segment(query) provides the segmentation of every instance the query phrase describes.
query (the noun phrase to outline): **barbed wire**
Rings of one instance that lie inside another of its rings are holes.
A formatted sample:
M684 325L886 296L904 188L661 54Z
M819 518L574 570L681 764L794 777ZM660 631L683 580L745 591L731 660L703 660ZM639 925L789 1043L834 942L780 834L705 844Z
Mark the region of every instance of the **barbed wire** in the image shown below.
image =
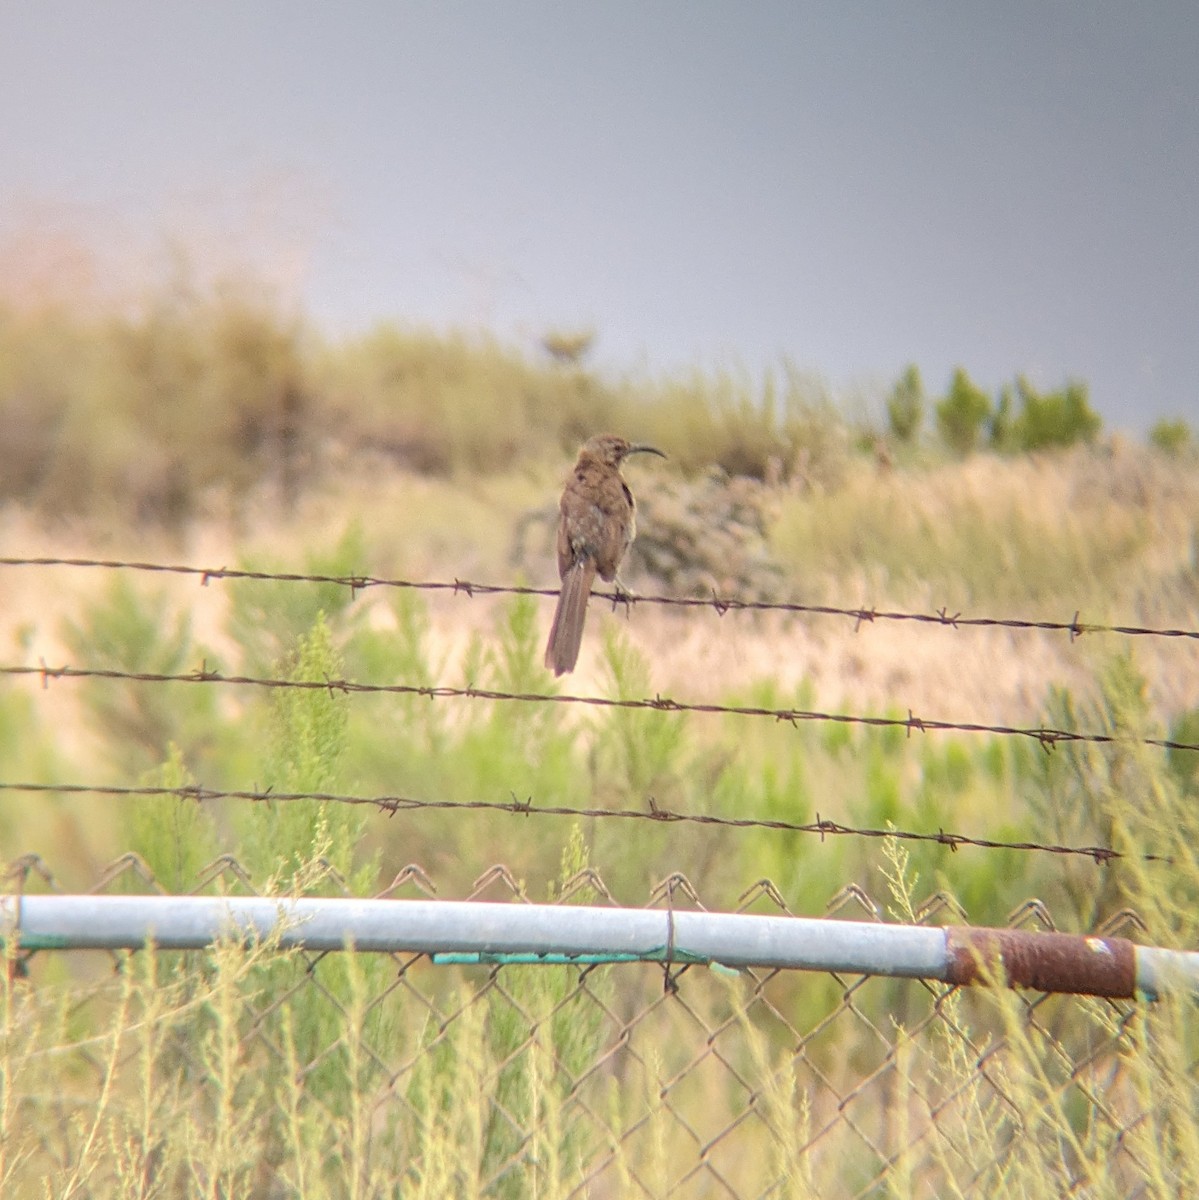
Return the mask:
M1066 632L1072 641L1087 632L1126 636L1199 640L1199 630L1085 622L1077 609L1070 621L978 616L973 618L944 608L931 612L881 610L874 607L811 604L787 601L754 600L716 595L705 598L599 590L593 594L614 604L647 604L685 608L709 608L721 616L729 612L777 612L845 617L854 621L856 626L877 621L909 622L949 628L996 628L1020 631ZM347 587L352 595L376 587L422 591L444 591L469 597L489 595L556 597L559 589L482 583L456 579L451 581L413 580L358 574L333 574L260 571L240 568L195 566L152 562L65 557L0 557L0 567L62 567L133 571L198 577L202 587L214 580L244 580L288 583L299 582Z
M425 810L502 812L520 816L545 816L696 824L734 829L759 829L824 837L841 836L935 843L956 852L960 848L1040 853L1088 858L1100 865L1134 857L1139 861L1172 864L1171 857L1152 853L1133 856L1106 846L1080 846L1024 841L997 840L941 830L935 832L852 826L823 818L817 813L810 822L793 822L775 818L741 817L680 811L662 807L651 795L645 808L578 807L567 805L540 805L530 797L520 800L513 793L510 800L477 800L463 801L417 798L391 794L365 795L317 791L277 792L271 789L221 789L196 785L117 785L0 781L0 792L75 794L117 797L171 797L200 803L221 800L241 800L257 803L313 801L372 807L392 815L400 812Z
M318 690L333 693L407 695L430 699L456 698L505 702L580 705L614 709L723 715L770 719L795 726L812 721L884 729L902 729L910 736L914 732L955 732L1035 739L1047 752L1059 744L1080 743L1100 745L1135 744L1170 750L1199 752L1199 744L1130 733L1106 733L1059 729L1045 726L1027 727L921 718L910 712L907 718L823 712L812 710L680 701L658 695L652 698L615 698L556 693L513 692L465 686L369 683L341 678L311 680L242 675L225 675L204 665L189 673L168 673L133 671L110 668L51 667L42 662L39 666L1 665L0 676L40 678L44 689L54 680L99 679L157 684L180 683L240 686L268 689Z

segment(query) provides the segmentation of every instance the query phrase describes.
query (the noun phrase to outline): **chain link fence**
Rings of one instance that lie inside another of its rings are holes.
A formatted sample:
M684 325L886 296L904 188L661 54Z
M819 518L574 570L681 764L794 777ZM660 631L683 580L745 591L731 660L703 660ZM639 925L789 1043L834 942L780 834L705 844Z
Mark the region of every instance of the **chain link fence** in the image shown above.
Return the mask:
M4 1194L85 1196L634 1197L1157 1195L1178 1184L1170 1111L1195 1082L1196 1060L1172 1042L1174 1090L1146 1045L1170 1006L794 971L739 971L673 964L447 966L418 955L301 952L231 941L200 953L9 952L3 1023L0 1171ZM139 859L128 855L105 874L95 892L152 892L158 885ZM831 899L829 915L883 921L887 907L852 885ZM616 904L600 876L589 869L559 889L558 903ZM198 891L243 894L254 890L237 861L224 857L207 872ZM468 899L523 901L520 884L499 866L480 879ZM656 888L648 906L703 909L702 899L681 875ZM55 882L38 859L13 863L9 889L53 890ZM386 895L434 897L433 883L415 865L402 871ZM785 912L783 898L762 880L740 898L745 912ZM907 916L931 925L963 919L947 898L937 896ZM1034 900L1012 915L1015 926L1052 928L1051 914ZM1138 918L1124 910L1097 932L1135 934ZM317 888L345 894L334 873L323 870Z

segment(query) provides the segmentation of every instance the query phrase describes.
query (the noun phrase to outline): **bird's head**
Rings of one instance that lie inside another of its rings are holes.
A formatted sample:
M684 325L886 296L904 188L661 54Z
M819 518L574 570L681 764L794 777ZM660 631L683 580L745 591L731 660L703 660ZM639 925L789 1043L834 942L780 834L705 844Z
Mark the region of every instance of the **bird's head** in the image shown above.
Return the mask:
M603 434L590 438L582 448L581 457L589 456L613 468L619 468L625 458L636 453L650 453L666 458L665 452L647 444L633 443L615 434Z

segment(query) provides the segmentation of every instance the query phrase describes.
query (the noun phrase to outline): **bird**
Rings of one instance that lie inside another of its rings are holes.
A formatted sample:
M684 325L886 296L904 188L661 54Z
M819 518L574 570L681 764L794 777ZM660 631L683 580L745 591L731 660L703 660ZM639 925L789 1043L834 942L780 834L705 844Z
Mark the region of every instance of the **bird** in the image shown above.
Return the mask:
M600 434L589 439L581 448L573 470L562 492L557 539L557 557L561 588L545 652L545 666L557 676L574 670L579 653L588 600L596 575L626 592L617 571L636 533L636 503L619 469L627 456L643 452L666 458L667 454L653 446L631 442L615 434Z

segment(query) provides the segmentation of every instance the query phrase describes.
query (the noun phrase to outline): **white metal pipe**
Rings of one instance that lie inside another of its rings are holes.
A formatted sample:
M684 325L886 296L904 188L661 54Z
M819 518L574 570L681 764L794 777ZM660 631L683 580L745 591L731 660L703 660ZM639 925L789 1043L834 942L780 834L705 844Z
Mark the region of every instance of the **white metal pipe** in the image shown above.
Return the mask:
M279 927L280 945L337 951L350 942L359 950L494 954L515 953L661 958L696 958L732 966L782 967L808 965L813 969L926 977L937 974L945 959L943 931L932 928L893 926L874 923L680 911L502 903L302 898L29 895L0 897L0 920L10 927L16 917L20 942L25 948L139 948L150 939L163 949L200 949L220 936L238 932L265 938Z
M1150 997L1156 997L1169 990L1186 990L1199 994L1199 953L1137 946L1137 989Z

